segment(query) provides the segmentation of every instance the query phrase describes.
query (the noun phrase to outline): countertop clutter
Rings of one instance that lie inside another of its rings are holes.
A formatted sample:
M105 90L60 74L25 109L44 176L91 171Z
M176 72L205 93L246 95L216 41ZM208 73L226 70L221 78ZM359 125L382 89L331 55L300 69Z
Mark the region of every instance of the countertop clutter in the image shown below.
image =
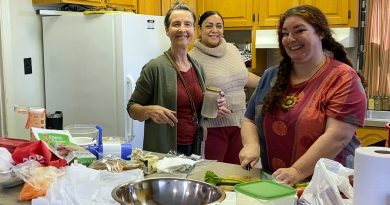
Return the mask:
M24 185L3 186L0 182L0 205L27 204L72 204L76 201L80 204L116 204L111 194L114 188L124 183L151 177L172 177L204 181L206 171L211 171L222 177L244 177L255 180L260 178L260 169L244 170L238 165L217 162L212 160L204 160L197 156L183 157L170 152L166 154L150 152L138 149L132 150L125 159L120 155L107 156L99 152L99 159L88 160L82 155L68 158L76 154L84 153L91 145L84 147L73 144L71 135L67 132L59 130L48 130L36 128L32 128L34 141L24 143L16 147L12 153L8 153L12 166L13 172L25 181ZM100 143L103 140L99 135ZM1 148L8 152L7 148ZM7 171L9 168L4 167Z
M246 176L249 174L249 177L255 179L259 179L260 175L260 169L256 168L250 170L248 174L247 171L242 169L239 165L230 164L212 161L208 162L210 163L205 163L200 166L196 166L189 175L181 175L183 176L168 174L161 174L157 173L146 175L145 178L156 177L168 177L166 176L175 177L187 177L189 179L204 181L204 178L206 171L212 171L218 175L222 177L229 176ZM28 204L32 203L29 201L18 201L18 196L23 186L21 185L15 187L9 188L0 189L0 205ZM224 204L235 204L235 200L231 198L231 193L228 193Z

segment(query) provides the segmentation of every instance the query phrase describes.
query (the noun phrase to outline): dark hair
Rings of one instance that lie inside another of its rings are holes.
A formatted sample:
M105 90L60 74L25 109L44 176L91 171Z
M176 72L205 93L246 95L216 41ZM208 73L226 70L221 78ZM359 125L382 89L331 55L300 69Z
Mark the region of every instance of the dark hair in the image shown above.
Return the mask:
M323 36L321 41L323 50L327 50L332 54L333 58L350 66L353 67L352 62L348 59L346 51L343 45L337 42L332 36L331 30L329 26L328 22L324 14L317 8L313 6L307 5L301 5L289 9L283 14L280 17L278 28L278 34L279 48L282 58L279 67L277 79L269 94L265 97L264 102L262 109L263 114L268 111L272 111L276 109L281 107L282 102L285 97L285 92L290 89L290 79L292 64L292 60L288 55L282 43L283 34L282 33L283 24L287 18L293 16L297 16L301 18L309 24L314 28L317 34ZM358 73L364 86L366 86L364 78Z
M168 29L170 24L170 17L173 12L174 11L178 10L182 10L190 12L192 16L194 21L194 26L196 22L196 16L194 12L190 9L190 7L185 4L179 2L175 2L172 8L169 9L165 16L164 23L166 29Z
M207 11L205 12L200 16L198 24L200 28L201 26L205 19L206 19L210 16L214 15L218 15L222 20L222 21L224 25L224 21L222 16L216 11Z

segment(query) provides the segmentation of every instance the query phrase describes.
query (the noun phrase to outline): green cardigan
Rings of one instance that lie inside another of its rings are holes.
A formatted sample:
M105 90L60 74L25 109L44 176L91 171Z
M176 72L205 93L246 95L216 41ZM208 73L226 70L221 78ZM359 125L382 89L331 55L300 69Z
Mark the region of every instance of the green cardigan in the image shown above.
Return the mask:
M136 88L132 94L127 106L127 111L130 106L136 103L142 105L159 105L168 109L175 111L177 110L177 74L167 57L163 54L156 58L149 61L143 68L139 78L136 83ZM168 124L156 124L151 119L145 120L143 149L149 151L164 153L168 152L171 150L177 150L177 131L176 126L172 127ZM200 64L188 56L192 64L196 71L202 90L204 91L205 87L204 83L205 79L203 68ZM198 118L202 121L200 113L198 113Z

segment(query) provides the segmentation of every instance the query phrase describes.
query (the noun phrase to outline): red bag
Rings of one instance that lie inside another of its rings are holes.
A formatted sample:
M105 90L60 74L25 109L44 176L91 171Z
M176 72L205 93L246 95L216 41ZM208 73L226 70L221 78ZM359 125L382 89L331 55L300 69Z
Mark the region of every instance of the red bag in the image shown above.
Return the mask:
M23 139L12 138L6 137L0 137L0 147L4 147L5 148L12 154L16 147L22 144L30 141Z
M22 163L28 160L35 160L41 164L45 166L53 166L59 168L67 165L67 161L65 159L61 159L54 155L45 145L42 141L36 141L32 142L29 142L22 144L17 147L16 148L12 154L12 157L16 164Z

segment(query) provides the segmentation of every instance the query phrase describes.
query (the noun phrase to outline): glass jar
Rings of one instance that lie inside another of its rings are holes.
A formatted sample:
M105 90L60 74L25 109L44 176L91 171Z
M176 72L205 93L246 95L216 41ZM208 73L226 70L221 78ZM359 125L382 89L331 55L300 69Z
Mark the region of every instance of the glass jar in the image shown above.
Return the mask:
M368 110L374 110L374 97L372 96L371 95L368 99Z
M202 115L203 116L209 118L216 118L217 116L218 109L218 105L217 101L220 97L221 89L217 87L209 86L207 86L204 95L201 113Z
M388 96L384 96L382 99L382 110L387 111L389 111L390 109L390 98Z
M380 96L374 96L374 110L380 111L381 109L382 111L382 97Z

